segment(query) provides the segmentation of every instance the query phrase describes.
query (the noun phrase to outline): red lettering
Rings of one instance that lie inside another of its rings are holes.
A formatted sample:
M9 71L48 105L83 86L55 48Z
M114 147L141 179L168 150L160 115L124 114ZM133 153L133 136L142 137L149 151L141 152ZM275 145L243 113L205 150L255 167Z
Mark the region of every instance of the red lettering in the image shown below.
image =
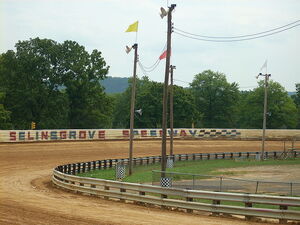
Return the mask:
M10 132L10 140L12 141L16 141L16 132Z
M30 140L34 140L34 138L30 136L30 132L29 131L27 136L29 141Z
M79 131L79 138L82 139L86 139L86 131Z
M187 136L186 131L185 130L181 130L180 132L180 136Z
M141 130L141 136L143 137L147 137L147 130Z
M41 136L42 141L44 139L48 139L48 131L44 131L46 132L42 131Z
M129 130L123 130L123 136L125 137L129 137Z
M66 139L67 133L66 131L60 131L60 139Z
M105 139L105 130L100 130L98 133L98 138L101 139Z

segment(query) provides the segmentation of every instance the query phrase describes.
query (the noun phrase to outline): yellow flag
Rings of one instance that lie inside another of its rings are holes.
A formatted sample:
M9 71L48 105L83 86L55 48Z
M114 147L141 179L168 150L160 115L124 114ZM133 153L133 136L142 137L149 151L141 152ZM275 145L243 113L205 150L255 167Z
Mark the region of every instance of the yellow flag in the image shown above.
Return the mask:
M124 32L137 32L138 30L138 21L136 21L136 22L130 25L129 26L127 30Z

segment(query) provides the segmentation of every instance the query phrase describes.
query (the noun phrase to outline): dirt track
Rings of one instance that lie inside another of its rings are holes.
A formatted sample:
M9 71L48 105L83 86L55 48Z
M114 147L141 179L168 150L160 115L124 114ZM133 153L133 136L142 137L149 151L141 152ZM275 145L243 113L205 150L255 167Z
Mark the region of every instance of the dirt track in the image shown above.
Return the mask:
M98 142L78 142L46 143L18 144L0 144L0 224L84 224L171 224L226 224L230 225L239 224L257 224L237 219L212 217L205 214L198 215L157 209L159 208L148 208L141 206L96 198L66 192L57 188L53 187L50 180L52 168L60 164L102 159L127 157L128 153L128 142L124 141L102 141ZM251 151L260 151L260 141L175 141L174 153L218 152ZM161 141L138 141L134 143L135 152L133 156L159 155L161 150ZM283 142L267 142L267 150L282 150L283 146Z

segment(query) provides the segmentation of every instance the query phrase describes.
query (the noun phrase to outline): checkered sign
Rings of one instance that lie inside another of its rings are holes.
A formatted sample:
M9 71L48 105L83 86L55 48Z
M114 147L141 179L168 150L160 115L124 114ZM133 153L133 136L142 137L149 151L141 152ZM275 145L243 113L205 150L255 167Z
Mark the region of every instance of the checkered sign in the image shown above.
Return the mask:
M204 129L199 131L199 137L215 137L219 136L224 137L233 137L240 136L241 134L241 132L240 132L235 129L230 130L230 129L217 130L215 129L208 129L204 130Z
M160 184L161 182L161 187L171 187L172 185L172 178L164 177L163 178L162 176L161 180Z
M117 180L125 178L126 173L126 169L124 164L119 162L119 163L116 164L116 178Z

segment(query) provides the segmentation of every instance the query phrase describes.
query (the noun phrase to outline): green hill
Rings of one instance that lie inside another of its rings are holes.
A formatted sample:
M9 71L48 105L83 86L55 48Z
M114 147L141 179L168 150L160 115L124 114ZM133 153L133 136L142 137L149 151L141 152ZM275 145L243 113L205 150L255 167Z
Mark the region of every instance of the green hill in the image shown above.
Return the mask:
M101 81L100 80L101 85L105 88L105 92L108 93L121 93L125 91L128 86L128 79L130 78L124 77L110 77L110 76L105 79Z

